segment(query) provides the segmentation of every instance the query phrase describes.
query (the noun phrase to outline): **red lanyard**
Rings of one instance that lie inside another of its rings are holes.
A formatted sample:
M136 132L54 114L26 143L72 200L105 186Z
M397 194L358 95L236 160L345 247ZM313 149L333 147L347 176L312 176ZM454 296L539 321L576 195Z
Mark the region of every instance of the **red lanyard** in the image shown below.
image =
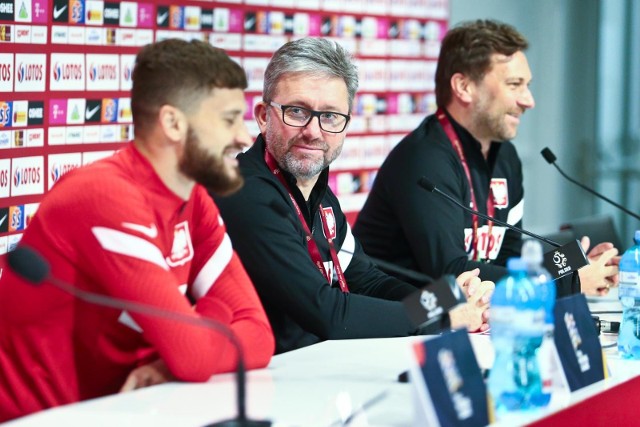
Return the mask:
M265 148L265 160L270 170L279 180L287 190L306 235L307 247L310 256L318 269L331 286L331 277L325 269L318 247L308 226L300 208L292 194L289 186L281 172L280 168L275 160L271 155ZM321 221L323 228L324 234L327 239L330 253L336 273L340 288L343 293L350 293L342 270L332 238L327 236L331 236L327 220L327 214L321 204L319 207Z
M439 108L435 113L440 123L449 139L461 162L469 185L472 209L478 210L474 189L470 172L460 141L450 121L442 109ZM478 236L479 220L477 215L472 215L473 231L471 246L472 254L472 259L479 260L479 252L478 247L480 238ZM490 184L486 205L488 215L493 218L495 210L493 194ZM494 241L491 237L493 225L493 221L488 221L488 241L486 254L488 255L493 245Z

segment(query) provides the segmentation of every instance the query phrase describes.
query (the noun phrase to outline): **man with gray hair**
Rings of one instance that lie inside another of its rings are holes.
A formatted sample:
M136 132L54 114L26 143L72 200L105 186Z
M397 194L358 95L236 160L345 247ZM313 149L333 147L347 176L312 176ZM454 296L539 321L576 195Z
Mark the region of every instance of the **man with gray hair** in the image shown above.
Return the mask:
M263 100L253 108L261 132L252 148L237 157L246 183L241 191L229 197L215 197L232 241L260 296L276 336L276 352L281 353L329 339L405 336L418 332L418 325L413 323L400 300L417 291L415 287L389 276L377 269L354 238L336 197L328 186L329 166L341 152L358 84L357 71L348 53L336 43L322 39L304 38L284 44L274 55L266 69ZM458 282L477 290L467 303L453 310L444 324L434 325L433 332L439 331L449 319L452 327L466 326L474 330L482 327L489 294L494 285L490 282L480 283L476 271L462 274Z

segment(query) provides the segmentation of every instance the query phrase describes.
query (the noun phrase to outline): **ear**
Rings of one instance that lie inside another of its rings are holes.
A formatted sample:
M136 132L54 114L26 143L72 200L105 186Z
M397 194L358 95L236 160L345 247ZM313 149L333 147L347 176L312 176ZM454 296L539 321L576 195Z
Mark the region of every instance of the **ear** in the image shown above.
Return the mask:
M475 91L475 83L467 76L461 73L455 73L451 78L450 84L451 82L452 95L461 102L465 104L472 102Z
M188 123L185 114L177 108L170 105L165 105L160 108L158 115L160 125L167 138L174 142L180 142L186 140L187 131L188 129Z
M261 134L262 132L263 134L266 128L267 112L268 105L263 101L262 101L255 104L254 109L254 117L260 129Z

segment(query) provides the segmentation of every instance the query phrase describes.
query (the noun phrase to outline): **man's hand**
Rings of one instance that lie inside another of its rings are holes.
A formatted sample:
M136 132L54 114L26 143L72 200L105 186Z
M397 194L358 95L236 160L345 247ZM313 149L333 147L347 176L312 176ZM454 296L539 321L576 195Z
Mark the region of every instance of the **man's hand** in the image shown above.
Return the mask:
M119 392L126 392L141 388L176 380L176 379L169 371L164 362L160 359L146 365L141 366L133 370L128 376L125 382Z
M490 281L482 281L476 276L470 278L473 289L472 295L469 295L466 303L455 308L449 312L451 324L452 328L466 327L468 331L475 332L475 331L484 332L489 328L488 322L489 316L489 305L490 297L496 285Z
M587 295L606 295L610 288L618 285L618 266L621 256L617 256L618 251L610 242L604 242L597 245L588 252L588 257L590 264L579 270L579 274L581 285L581 291ZM581 244L585 253L589 249L590 243L590 239L586 236L581 239Z

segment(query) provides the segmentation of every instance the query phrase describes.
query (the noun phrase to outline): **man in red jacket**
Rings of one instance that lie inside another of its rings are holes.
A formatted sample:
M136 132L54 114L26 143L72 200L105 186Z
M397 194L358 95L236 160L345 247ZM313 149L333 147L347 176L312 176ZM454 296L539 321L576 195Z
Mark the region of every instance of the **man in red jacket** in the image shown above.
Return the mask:
M132 104L136 140L113 156L67 174L44 199L20 244L34 249L48 261L53 276L82 290L149 305L196 319L210 319L228 326L242 343L247 368L266 367L274 350L273 333L251 282L232 247L223 222L205 187L219 194L229 194L244 184L234 156L252 142L244 125L246 76L241 68L222 51L200 41L167 40L144 47L138 55L133 75ZM98 306L82 301L50 284L35 288L4 266L0 280L0 422L47 408L168 380L205 381L215 373L235 370L237 354L233 346L218 331L189 322Z

